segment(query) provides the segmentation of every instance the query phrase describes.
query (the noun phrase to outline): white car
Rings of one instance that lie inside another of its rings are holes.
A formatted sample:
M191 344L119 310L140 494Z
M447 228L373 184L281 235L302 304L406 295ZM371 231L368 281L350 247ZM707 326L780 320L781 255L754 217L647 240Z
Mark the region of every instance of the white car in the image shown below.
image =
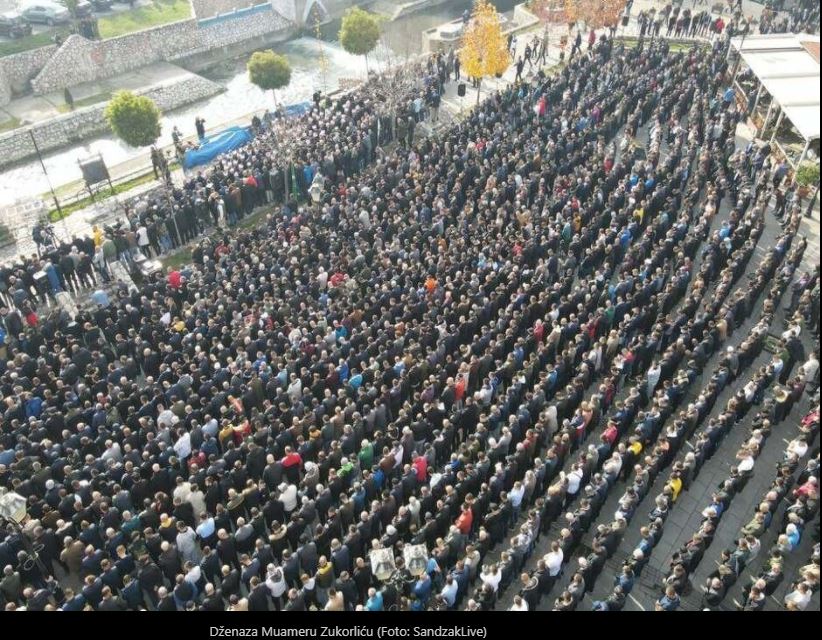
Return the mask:
M42 23L51 26L58 24L65 24L70 21L71 15L68 9L57 3L45 0L34 2L23 7L20 12L23 17L28 21L32 23Z

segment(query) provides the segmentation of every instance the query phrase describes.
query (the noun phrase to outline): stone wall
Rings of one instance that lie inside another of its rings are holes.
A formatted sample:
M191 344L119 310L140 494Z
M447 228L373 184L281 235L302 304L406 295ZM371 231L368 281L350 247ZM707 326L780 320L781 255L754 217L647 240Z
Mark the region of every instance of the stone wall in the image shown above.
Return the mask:
M78 35L70 36L43 67L31 83L35 93L42 94L59 91L82 83L103 80L160 61L174 61L207 51L220 48L267 34L286 30L292 24L276 11L269 9L237 16L228 16L216 23L201 27L194 18L102 41L90 41Z
M235 10L250 7L265 1L263 0L191 0L191 4L196 18L201 19L212 17L221 14L233 12Z
M14 97L32 90L37 94L56 92L83 83L106 79L156 62L188 59L206 52L260 40L263 36L288 35L301 21L312 4L318 3L333 17L337 17L354 4L369 6L373 0L267 0L196 0L192 0L192 7L197 17L102 41L90 41L78 35L71 36L59 47L52 45L0 58L0 106L7 104ZM265 3L269 8L230 16L234 9L260 7ZM198 21L218 15L222 18L217 22L207 21L198 27Z
M266 34L287 29L290 23L277 13L273 11L266 11L236 18L229 21L198 28L199 45L197 50L206 50L217 49ZM190 55L194 52L187 52L183 55ZM170 59L175 59L183 56L175 56Z
M47 151L55 149L107 132L108 128L104 115L105 103L85 108L36 124L31 127L40 150ZM217 94L223 90L221 86L205 78L193 74L175 82L156 85L138 93L146 95L156 102L159 108L164 112L190 104ZM35 155L35 151L27 128L0 135L0 169Z
M271 4L275 11L279 13L287 19L295 23L298 21L296 7L297 0L270 0Z
M69 36L32 81L34 93L43 94L56 91L79 84L109 78L159 61L166 60L197 46L199 41L196 20L190 19L102 41L91 41L78 35Z
M7 56L0 57L0 106L7 104L15 96L27 93L30 89L30 82L57 50L56 44L47 46Z

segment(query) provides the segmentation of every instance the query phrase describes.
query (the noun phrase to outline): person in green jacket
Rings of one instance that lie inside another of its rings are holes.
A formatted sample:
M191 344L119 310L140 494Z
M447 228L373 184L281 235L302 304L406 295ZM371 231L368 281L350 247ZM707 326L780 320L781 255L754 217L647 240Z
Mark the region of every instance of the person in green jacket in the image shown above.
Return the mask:
M373 445L367 440L363 440L361 444L361 448L358 456L360 463L362 469L372 469L374 458L374 450Z

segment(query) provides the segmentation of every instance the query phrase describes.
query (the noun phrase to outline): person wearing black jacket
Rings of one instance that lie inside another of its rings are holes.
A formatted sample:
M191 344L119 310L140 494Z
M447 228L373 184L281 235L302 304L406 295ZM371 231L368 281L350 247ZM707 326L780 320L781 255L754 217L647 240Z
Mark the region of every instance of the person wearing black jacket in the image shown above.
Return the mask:
M225 606L222 596L221 590L215 588L212 583L208 583L205 588L203 600L201 604L201 610L206 611L215 612L224 610Z
M535 611L537 608L541 599L542 594L540 590L539 581L536 577L530 577L527 573L523 573L520 579L521 583L519 594L528 606L528 611Z
M358 587L354 580L352 580L348 572L343 572L340 577L336 580L334 588L343 595L346 610L353 610L359 598Z
M163 584L163 574L160 568L147 557L143 559L142 564L138 572L138 581L145 596L156 606L158 599L158 590Z

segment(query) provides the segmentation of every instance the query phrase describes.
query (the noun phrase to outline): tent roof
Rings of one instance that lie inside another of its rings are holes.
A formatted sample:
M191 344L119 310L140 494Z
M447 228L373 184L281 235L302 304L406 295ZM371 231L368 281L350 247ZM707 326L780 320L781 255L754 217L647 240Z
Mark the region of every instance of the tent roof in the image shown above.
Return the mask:
M731 44L777 104L782 107L786 116L806 141L818 138L820 134L820 63L814 52L818 51L820 37L803 34L764 34L733 38Z
M786 116L805 140L812 140L820 138L820 107L818 101L816 105L791 105L783 107Z
M809 76L819 76L820 65L804 50L787 51L779 51L755 52L751 51L742 53L743 59L758 78L782 77L787 78Z
M731 42L731 46L735 51L739 51L741 46L743 52L752 51L771 51L784 49L790 50L800 48L799 40L814 40L819 41L818 35L817 37L802 34L801 36L797 34L781 34L761 34L749 35L744 38L744 43L741 36L733 38Z

